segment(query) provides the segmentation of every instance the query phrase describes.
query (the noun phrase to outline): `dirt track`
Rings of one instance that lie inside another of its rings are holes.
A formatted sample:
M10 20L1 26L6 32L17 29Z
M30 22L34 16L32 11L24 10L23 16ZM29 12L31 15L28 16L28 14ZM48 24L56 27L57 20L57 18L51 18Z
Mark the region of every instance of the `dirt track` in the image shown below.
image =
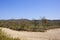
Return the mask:
M60 29L55 29L49 30L46 32L31 32L21 31L17 31L6 28L2 28L2 31L8 35L10 37L16 38L20 38L22 40L60 40Z

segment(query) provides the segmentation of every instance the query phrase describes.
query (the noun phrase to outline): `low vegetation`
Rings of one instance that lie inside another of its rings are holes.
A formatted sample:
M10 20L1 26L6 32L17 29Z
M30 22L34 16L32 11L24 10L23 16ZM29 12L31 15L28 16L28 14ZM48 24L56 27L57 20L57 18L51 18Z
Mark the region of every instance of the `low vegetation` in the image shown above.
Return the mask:
M20 39L15 39L7 37L1 30L0 28L0 40L18 40Z
M0 27L4 27L9 28L14 30L23 31L33 31L38 32L42 32L49 29L60 28L60 20L50 20L43 18L40 20L34 20L22 19L16 19L4 20L0 20Z

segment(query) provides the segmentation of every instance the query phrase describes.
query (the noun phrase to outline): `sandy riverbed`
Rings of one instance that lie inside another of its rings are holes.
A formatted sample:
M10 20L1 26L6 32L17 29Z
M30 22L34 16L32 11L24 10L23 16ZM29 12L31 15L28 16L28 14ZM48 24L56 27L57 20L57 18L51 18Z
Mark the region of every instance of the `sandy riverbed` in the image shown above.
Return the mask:
M17 31L6 28L2 28L2 30L5 34L6 32L6 36L7 35L10 37L16 38L20 38L22 40L60 40L60 29L54 29L48 30L45 32L33 32L21 31Z

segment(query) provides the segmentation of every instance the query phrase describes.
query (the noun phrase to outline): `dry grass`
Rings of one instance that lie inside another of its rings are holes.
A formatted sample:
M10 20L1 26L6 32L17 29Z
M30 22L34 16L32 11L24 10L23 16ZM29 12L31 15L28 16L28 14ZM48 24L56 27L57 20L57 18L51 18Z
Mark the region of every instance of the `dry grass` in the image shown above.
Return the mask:
M0 40L20 40L16 38L14 39L15 38L11 38L5 35L1 30L1 27L0 30Z

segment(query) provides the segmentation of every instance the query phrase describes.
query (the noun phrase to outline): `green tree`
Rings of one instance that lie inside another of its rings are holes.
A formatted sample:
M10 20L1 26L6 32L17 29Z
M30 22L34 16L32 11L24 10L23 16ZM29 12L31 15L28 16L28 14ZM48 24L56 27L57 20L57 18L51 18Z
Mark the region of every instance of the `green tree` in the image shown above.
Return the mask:
M49 25L48 19L47 19L44 17L41 19L42 25L44 28L44 29L48 29L48 25Z

